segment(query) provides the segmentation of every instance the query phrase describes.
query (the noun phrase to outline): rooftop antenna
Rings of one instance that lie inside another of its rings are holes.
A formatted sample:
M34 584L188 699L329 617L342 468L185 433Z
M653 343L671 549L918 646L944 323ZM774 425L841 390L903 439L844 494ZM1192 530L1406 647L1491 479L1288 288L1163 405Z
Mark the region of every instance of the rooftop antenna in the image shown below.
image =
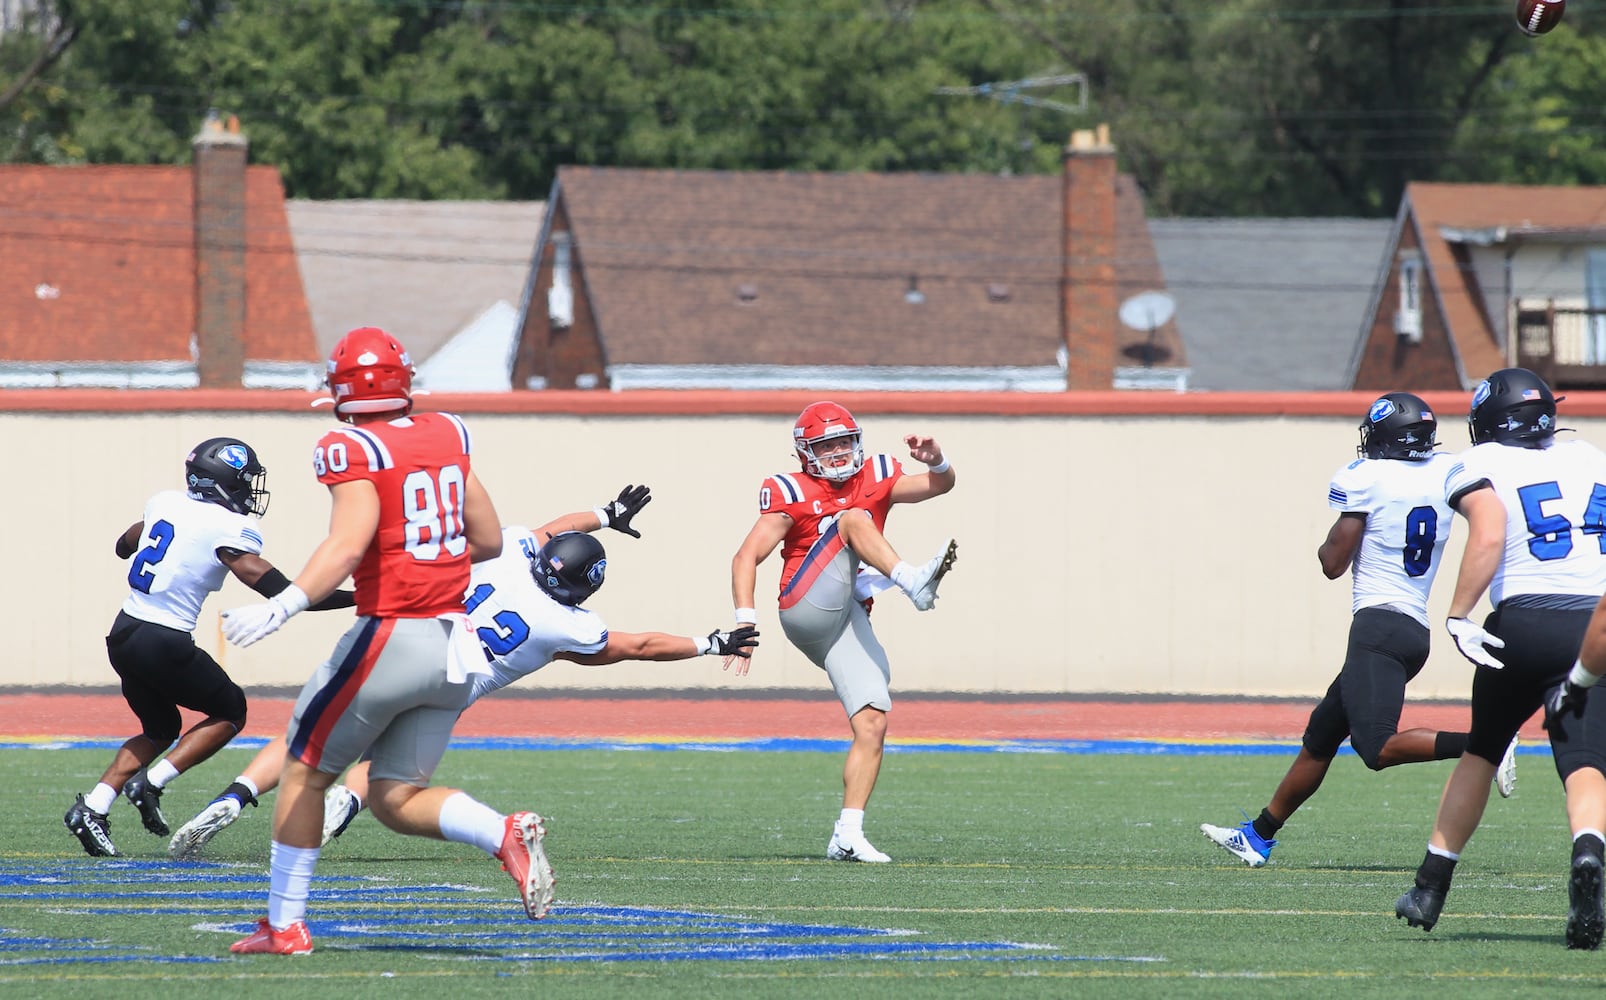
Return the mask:
M986 96L1005 104L1015 103L1033 107L1041 107L1071 114L1085 113L1088 105L1088 80L1084 73L1070 73L1003 82L990 82L967 87L939 87L934 90L934 94ZM1075 84L1080 90L1076 105L1022 93L1028 89L1051 88Z

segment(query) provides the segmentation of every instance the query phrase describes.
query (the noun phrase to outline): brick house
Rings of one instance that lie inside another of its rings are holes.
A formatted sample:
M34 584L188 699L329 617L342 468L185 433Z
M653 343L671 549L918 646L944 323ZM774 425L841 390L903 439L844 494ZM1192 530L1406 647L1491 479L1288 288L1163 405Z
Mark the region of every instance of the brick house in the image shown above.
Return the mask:
M1140 292L1164 288L1139 189L1132 177L1116 172L1114 148L1102 130L1076 133L1065 151L1063 176L741 172L563 167L555 178L521 306L512 383L515 388L765 388L1056 391L1083 389L1186 388L1186 356L1174 318L1151 329L1129 329L1117 317L1121 303Z

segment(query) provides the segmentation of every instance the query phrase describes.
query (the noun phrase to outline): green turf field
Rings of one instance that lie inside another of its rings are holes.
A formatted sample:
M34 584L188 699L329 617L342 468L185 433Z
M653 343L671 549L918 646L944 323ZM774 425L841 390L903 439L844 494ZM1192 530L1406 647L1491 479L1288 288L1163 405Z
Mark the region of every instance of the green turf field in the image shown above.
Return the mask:
M1562 946L1568 848L1559 787L1547 755L1521 756L1517 796L1492 802L1435 932L1408 929L1391 911L1421 857L1447 764L1416 765L1372 775L1349 755L1287 829L1267 868L1248 870L1199 835L1201 820L1231 826L1241 807L1257 811L1289 760L1287 754L1226 756L909 753L889 756L866 829L892 865L829 864L821 858L839 802L839 753L452 750L439 776L500 809L534 808L549 817L548 849L558 876L558 903L548 920L528 922L498 864L471 848L398 837L365 816L323 853L309 911L317 952L304 958L230 957L226 947L265 911L271 800L216 838L205 862L174 864L125 801L113 807L112 832L126 859L87 859L60 821L75 791L87 790L109 757L107 749L0 750L0 997L162 996L473 997L558 990L560 996L900 998L926 996L1386 997L1453 990L1458 998L1595 993L1606 979L1606 954L1569 952ZM163 805L175 826L201 807L250 756L232 748L170 787Z

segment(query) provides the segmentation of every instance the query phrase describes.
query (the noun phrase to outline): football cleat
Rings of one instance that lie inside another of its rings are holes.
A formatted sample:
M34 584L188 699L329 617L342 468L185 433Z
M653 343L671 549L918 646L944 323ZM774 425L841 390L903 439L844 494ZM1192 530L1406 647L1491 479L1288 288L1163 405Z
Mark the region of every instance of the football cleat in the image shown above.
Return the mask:
M1396 901L1396 917L1405 919L1410 927L1420 927L1426 932L1430 932L1436 924L1445 901L1445 893L1440 890L1419 886L1415 886Z
M1254 830L1252 821L1247 820L1236 828L1224 828L1202 823L1199 830L1210 840L1251 867L1262 867L1269 858L1270 850L1277 845L1277 840L1265 840Z
M505 820L504 836L501 848L496 857L518 885L527 916L533 920L542 919L547 913L555 897L555 876L547 860L542 844L545 832L541 817L532 811L514 813Z
M886 863L891 861L890 856L878 850L860 833L845 833L839 826L834 832L828 844L826 855L827 860L874 863Z
M179 828L170 841L168 850L170 857L176 860L183 860L195 857L212 838L239 818L242 807L241 802L232 796L225 795L215 799L190 821Z
M1515 757L1519 739L1514 735L1498 765L1495 777L1496 788L1502 798L1509 798L1514 792L1516 784L1516 764Z
M314 951L309 929L304 921L297 921L283 930L275 930L264 917L258 921L254 930L250 935L232 944L229 949L232 954L306 955Z
M923 611L933 609L937 596L937 587L951 569L956 559L957 551L956 542L950 538L942 550L927 563L916 575L917 582L910 594L912 602L917 609Z
M1603 862L1601 857L1586 854L1573 859L1569 883L1569 912L1566 928L1566 944L1569 949L1594 950L1600 946L1606 926L1606 913L1603 909Z
M349 826L361 810L360 802L350 789L341 784L335 784L326 791L324 806L324 820L321 846L327 846L331 840L339 837Z
M64 823L69 830L78 837L85 852L92 857L118 857L120 853L109 837L109 821L106 814L93 812L85 803L83 794L78 794L75 803L64 816Z
M139 811L143 825L150 833L160 836L169 836L170 830L160 808L162 789L150 784L146 769L141 768L127 780L123 787L123 793L130 803Z

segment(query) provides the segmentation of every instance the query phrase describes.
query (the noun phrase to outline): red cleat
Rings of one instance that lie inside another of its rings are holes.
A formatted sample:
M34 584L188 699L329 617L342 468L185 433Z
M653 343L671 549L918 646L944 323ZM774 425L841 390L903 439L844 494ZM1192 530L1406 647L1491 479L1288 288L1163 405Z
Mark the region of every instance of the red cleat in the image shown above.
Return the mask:
M255 931L250 935L230 945L230 953L243 954L305 955L312 953L313 947L309 929L304 921L298 921L282 931L273 929L266 918L258 921Z
M527 811L514 814L506 818L503 843L497 857L502 863L503 870L508 872L519 886L522 900L528 917L533 920L540 919L546 915L554 899L554 875L544 853L542 842L545 832L540 815Z

